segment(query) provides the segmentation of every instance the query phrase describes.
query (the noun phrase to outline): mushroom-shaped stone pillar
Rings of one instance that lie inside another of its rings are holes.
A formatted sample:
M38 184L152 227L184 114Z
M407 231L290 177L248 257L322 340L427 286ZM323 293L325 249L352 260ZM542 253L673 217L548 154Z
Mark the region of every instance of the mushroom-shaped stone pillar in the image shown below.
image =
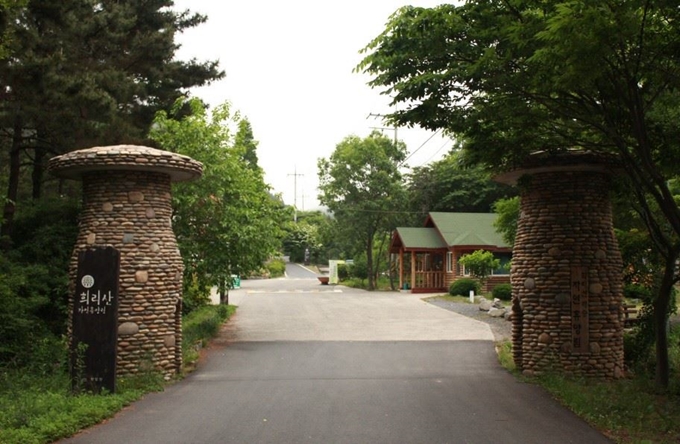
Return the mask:
M611 175L617 170L611 158L582 153L570 153L561 155L540 154L532 156L523 168L499 176L495 179L501 182L520 185L521 201L517 232L513 253L511 276L513 299L513 354L516 366L528 375L549 370L590 377L611 379L621 377L623 368L622 273L622 262L612 223L612 212L609 196Z
M83 207L80 217L79 232L72 258L70 270L72 289L75 285L79 252L98 247L112 247L120 252L120 265L118 295L117 374L133 374L148 366L162 372L166 379L180 371L182 362L181 343L181 304L183 264L171 223L171 182L194 180L202 175L202 164L186 156L143 146L119 145L78 150L51 159L47 168L57 177L83 180ZM72 333L73 307L76 295L72 293L69 328Z

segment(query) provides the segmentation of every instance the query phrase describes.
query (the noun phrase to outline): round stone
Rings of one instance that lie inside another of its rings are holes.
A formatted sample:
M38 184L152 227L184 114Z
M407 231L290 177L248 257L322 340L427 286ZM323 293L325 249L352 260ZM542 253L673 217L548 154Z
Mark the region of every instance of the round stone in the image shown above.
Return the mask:
M138 333L139 329L139 325L133 322L126 322L121 324L120 324L118 328L118 334L122 336L128 335L132 335Z
M621 368L617 366L614 370L614 378L616 379L620 379L624 377L624 373Z
M164 345L167 347L173 347L177 344L176 343L175 335L169 334L171 335L166 335L164 339Z
M96 234L94 233L89 233L87 236L86 242L91 245L95 243L96 241Z
M152 208L147 208L146 211L146 216L147 218L151 218L155 217L155 210Z
M102 204L102 210L105 212L109 212L113 211L113 204L109 202L107 202Z
M591 342L589 346L589 347L591 354L597 355L600 354L601 350L601 348L599 344L595 342Z
M605 251L601 250L597 250L595 254L595 257L600 260L606 259L607 256Z
M599 294L603 291L603 287L602 284L598 283L594 283L589 286L589 290L591 294Z
M548 250L548 254L551 256L555 257L560 256L560 249L557 247L553 247Z
M159 245L156 243L152 243L150 247L150 250L155 253L156 251L157 253L160 249Z
M542 333L539 337L538 339L539 343L544 344L551 344L552 342L552 338L549 334L545 333Z
M533 278L527 278L524 282L524 287L531 290L535 288L535 282Z
M136 282L142 283L146 283L148 280L148 271L144 270L140 270L135 272L135 278Z
M144 199L144 195L142 192L136 191L130 191L128 194L128 201L131 203L135 203L142 202Z
M562 352L565 353L569 353L573 351L573 345L569 342L564 342L563 344L562 342L561 348L560 346Z

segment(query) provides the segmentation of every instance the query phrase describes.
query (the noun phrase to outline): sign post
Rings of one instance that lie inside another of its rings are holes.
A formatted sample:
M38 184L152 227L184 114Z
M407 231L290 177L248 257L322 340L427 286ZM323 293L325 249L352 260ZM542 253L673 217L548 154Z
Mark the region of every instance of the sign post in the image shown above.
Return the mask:
M117 327L120 256L119 252L112 247L89 249L79 252L75 297L73 303L72 337L70 353L72 390L84 389L98 394L103 389L115 393L117 336Z

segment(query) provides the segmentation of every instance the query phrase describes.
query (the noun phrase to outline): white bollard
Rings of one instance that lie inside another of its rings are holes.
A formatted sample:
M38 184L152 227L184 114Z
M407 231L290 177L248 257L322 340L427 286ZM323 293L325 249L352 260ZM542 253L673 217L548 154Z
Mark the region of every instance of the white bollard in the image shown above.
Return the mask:
M475 301L474 295L475 296L474 290L470 290L469 294L470 302L470 303L474 303Z

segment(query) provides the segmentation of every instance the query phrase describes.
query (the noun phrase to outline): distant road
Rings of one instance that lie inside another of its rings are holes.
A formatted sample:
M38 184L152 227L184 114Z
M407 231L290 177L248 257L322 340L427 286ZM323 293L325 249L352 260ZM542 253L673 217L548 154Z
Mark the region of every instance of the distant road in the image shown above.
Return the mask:
M295 279L316 279L317 274L308 269L301 265L292 263L286 263L286 273L288 278Z

